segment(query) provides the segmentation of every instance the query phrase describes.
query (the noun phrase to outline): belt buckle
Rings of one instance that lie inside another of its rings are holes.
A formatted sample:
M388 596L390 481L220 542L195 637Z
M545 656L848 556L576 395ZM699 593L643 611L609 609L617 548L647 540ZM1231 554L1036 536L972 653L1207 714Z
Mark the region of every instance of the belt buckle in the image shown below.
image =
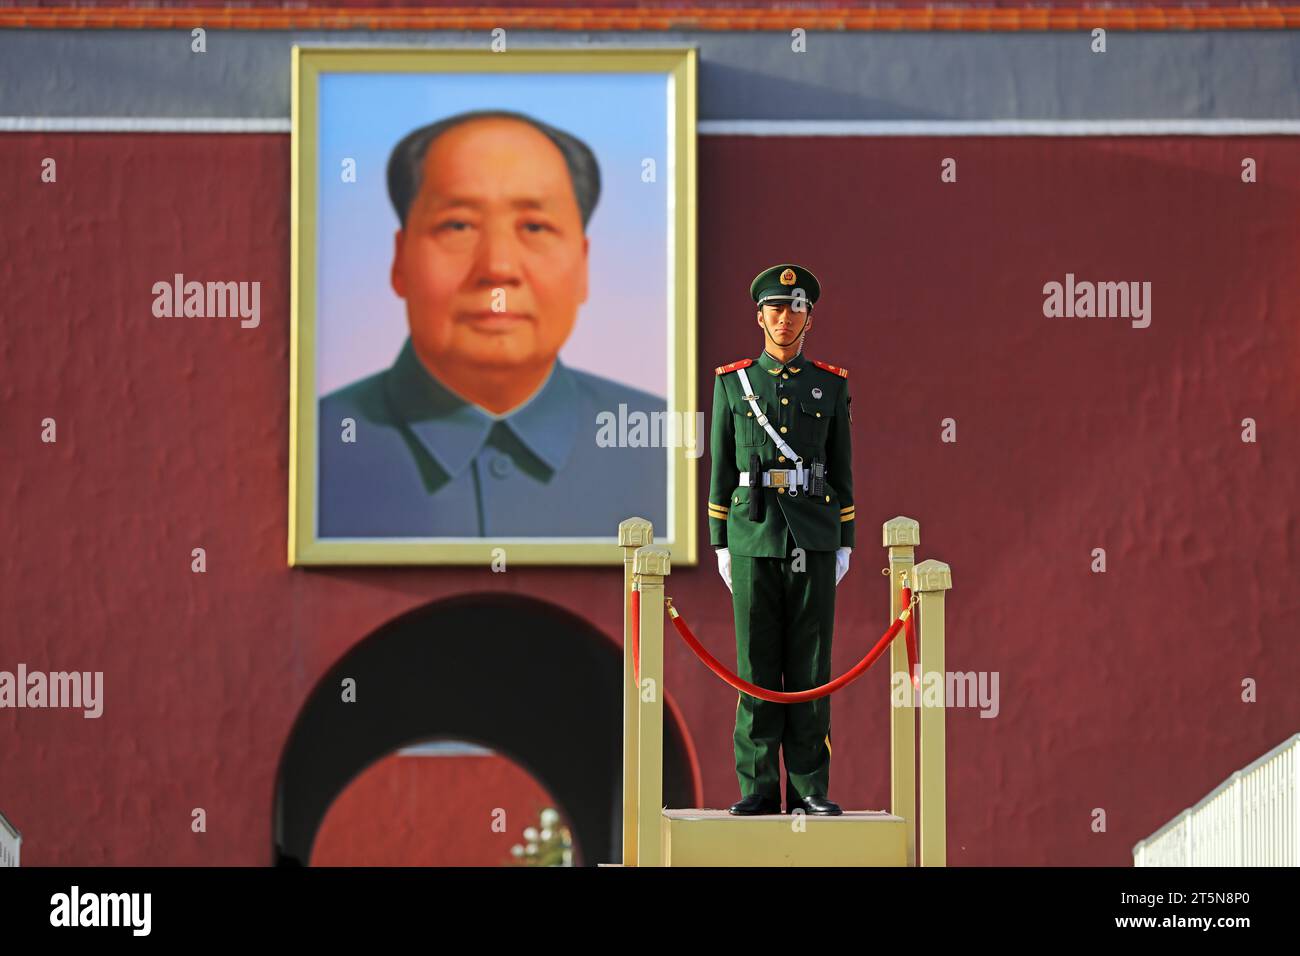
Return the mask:
M769 472L770 487L780 487L788 485L788 475L785 471L775 470Z

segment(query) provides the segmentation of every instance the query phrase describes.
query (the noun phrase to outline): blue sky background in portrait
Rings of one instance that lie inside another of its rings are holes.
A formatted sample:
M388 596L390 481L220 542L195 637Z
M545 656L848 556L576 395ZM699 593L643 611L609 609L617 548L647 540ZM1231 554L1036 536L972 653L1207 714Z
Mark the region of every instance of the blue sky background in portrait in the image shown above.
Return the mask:
M668 79L660 74L356 74L323 74L320 79L318 254L317 391L319 396L392 364L408 332L404 303L391 289L389 279L394 235L399 225L387 195L386 170L390 150L403 136L419 126L469 109L502 108L521 111L584 139L599 161L603 189L586 231L589 238L589 297L560 356L566 364L624 382L662 397L668 394L667 196L671 185L668 161ZM657 165L657 182L642 182L642 160L653 156ZM343 158L356 159L357 182L342 182Z

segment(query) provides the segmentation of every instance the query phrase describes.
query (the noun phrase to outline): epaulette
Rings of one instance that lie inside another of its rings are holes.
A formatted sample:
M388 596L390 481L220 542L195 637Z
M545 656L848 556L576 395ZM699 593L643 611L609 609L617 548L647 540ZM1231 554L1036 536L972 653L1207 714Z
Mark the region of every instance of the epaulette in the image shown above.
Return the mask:
M726 365L715 367L715 373L721 375L738 369L745 368L753 364L755 360L751 358L747 358Z
M813 364L822 369L844 378L848 377L848 370L828 363L817 360L812 360Z

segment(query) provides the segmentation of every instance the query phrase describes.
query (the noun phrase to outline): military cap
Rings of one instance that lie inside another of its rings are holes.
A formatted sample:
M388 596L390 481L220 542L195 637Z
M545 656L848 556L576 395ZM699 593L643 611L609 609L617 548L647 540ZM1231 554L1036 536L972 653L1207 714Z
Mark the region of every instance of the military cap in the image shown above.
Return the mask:
M750 288L751 296L759 307L769 302L791 301L795 298L794 293L795 288L801 289L804 297L808 304L815 304L820 295L820 286L816 277L807 269L792 263L782 263L762 271L753 281Z

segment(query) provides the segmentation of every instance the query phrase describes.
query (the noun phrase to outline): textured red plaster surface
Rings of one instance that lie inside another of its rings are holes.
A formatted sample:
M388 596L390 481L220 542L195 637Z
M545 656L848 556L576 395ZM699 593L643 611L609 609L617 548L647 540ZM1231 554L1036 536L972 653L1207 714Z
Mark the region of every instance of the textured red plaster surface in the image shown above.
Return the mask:
M526 771L499 755L442 757L407 756L394 754L367 768L338 796L321 825L312 851L312 866L497 866L512 865L511 846L525 843L523 832L528 827L538 827L541 810L556 807L553 798Z
M993 720L959 708L948 714L949 860L955 864L1128 864L1131 845L1300 726L1296 489L1300 450L1297 229L1300 213L1300 143L1293 138L1057 139L704 139L700 142L700 393L707 403L714 365L758 352L746 287L760 267L790 257L812 266L825 286L807 353L852 370L859 546L840 594L834 670L850 667L883 630L888 613L877 527L898 513L921 520L923 557L951 563L948 667L999 673L1000 711ZM612 570L287 569L285 562L288 408L289 141L286 136L7 135L0 139L0 429L0 668L104 670L105 716L93 721L67 711L0 710L0 807L23 832L27 864L260 864L270 861L272 791L279 753L297 709L327 666L379 624L414 606L471 589L520 591L564 604L619 640L619 572ZM854 807L888 805L887 674L878 669L835 699L832 797ZM676 645L665 674L698 745L708 806L735 799L729 746L735 698ZM1119 320L1043 318L1041 286L1070 271L1082 279L1152 281L1154 320L1144 331ZM233 319L154 319L151 286L179 272L191 279L261 281L262 326L246 331ZM733 656L729 609L708 553L701 567L674 569L672 595L698 634L724 660ZM958 183L938 183L943 156L958 158ZM1259 161L1260 183L1240 183L1241 157ZM58 183L40 183L40 160L58 159ZM1242 418L1258 420L1259 443L1240 442ZM1090 574L1092 548L1106 548L1108 573ZM1258 680L1259 703L1241 703L1242 679ZM39 441L43 418L57 419L58 444ZM940 443L941 420L956 419L958 443ZM207 574L190 572L194 547L207 549ZM207 810L207 833L190 832L193 808ZM1106 809L1107 832L1091 832L1093 808Z

